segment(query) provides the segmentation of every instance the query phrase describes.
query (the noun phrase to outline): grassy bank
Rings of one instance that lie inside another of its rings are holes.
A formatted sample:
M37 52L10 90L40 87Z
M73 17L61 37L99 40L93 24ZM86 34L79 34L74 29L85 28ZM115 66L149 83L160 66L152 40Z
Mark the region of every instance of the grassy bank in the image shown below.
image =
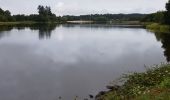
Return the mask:
M163 65L157 66L151 69L149 69L145 72L141 73L135 73L128 75L124 75L126 76L122 78L125 80L127 81L122 85L120 86L116 85L110 86L107 87L111 90L107 92L103 92L99 93L96 97L96 100L170 100L170 64L165 64L167 65Z
M170 26L166 25L162 25L157 23L151 23L153 24L146 25L146 28L154 32L168 33L170 33Z
M24 24L30 25L38 23L36 22L29 21L25 21L23 22L0 22L0 25L18 25L23 24L26 25Z

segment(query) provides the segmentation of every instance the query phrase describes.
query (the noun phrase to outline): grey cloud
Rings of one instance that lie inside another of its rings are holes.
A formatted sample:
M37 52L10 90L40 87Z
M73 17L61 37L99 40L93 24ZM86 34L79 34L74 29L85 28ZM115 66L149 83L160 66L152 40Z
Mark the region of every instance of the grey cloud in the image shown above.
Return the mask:
M0 0L0 7L2 7L4 9L9 9L12 13L13 14L18 14L22 13L26 14L37 13L37 6L40 5L46 5L51 6L53 12L58 15L75 15L95 13L138 13L148 13L155 12L159 10L165 10L165 3L169 0Z

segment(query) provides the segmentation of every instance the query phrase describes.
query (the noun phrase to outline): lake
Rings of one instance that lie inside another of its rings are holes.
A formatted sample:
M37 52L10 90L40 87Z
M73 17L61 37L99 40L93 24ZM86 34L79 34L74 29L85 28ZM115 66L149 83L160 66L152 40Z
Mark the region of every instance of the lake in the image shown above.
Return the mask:
M134 71L139 72L145 71L145 66L149 66L165 62L170 61L170 35L168 34L153 33L143 28L138 27L118 26L99 24L65 24L61 25L41 25L23 26L19 25L15 26L0 26L0 100L57 100L61 96L63 100L73 100L77 95L80 100L84 98L88 98L89 94L96 95L99 91L106 90L105 86L125 73L134 72Z

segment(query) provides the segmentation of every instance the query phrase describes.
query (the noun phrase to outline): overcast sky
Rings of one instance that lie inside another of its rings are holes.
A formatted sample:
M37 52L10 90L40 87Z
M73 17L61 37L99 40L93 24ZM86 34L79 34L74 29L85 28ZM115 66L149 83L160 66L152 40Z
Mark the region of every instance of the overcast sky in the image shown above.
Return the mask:
M40 5L47 5L51 7L53 12L54 13L58 15L75 15L90 14L101 13L99 14L108 13L149 13L154 12L165 9L165 3L169 0L0 0L0 7L3 9L10 10L12 14L21 14L19 13L26 14L37 13L37 6Z

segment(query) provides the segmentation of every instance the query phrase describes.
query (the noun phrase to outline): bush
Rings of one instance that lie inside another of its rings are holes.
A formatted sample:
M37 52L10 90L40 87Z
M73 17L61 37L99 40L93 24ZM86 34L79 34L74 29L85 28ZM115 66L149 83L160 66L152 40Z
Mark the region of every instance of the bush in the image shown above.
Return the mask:
M161 82L160 87L163 88L170 88L170 77L166 78L165 77L164 81Z
M152 31L157 32L166 33L170 33L170 26L166 25L161 25L157 23L152 23L154 24L147 25L146 28Z
M118 88L115 89L114 86L118 86L114 84L113 89L103 95L100 96L100 95L97 96L97 100L134 100L165 100L159 98L170 98L168 95L170 95L169 88L170 90L170 66L168 63L167 65L163 65L157 66L153 68L149 69L145 72L141 73L133 73L129 75L129 74L122 78L125 80L127 80L123 85ZM111 98L113 99L108 99ZM169 99L164 99L167 100ZM117 99L118 98L120 99Z

